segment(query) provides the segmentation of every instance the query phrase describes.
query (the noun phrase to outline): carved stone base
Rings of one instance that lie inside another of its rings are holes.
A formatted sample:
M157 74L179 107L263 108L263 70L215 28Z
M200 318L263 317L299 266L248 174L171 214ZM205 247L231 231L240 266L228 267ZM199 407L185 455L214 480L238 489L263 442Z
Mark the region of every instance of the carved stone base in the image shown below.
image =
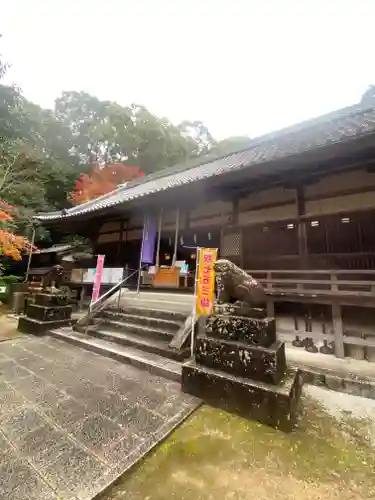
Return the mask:
M36 305L45 306L55 306L53 307L60 306L64 306L68 305L68 301L69 299L66 295L62 294L61 294L40 293L35 295L35 303Z
M291 431L296 422L298 407L302 384L302 376L295 371L286 376L282 384L276 386L240 377L200 365L193 361L189 361L182 366L182 390L197 397L214 406L237 413L246 418L251 418L271 426L278 428L287 432Z
M278 384L285 375L286 369L285 348L284 343L277 341L268 347L248 345L244 343L236 341L230 341L213 338L205 335L198 335L195 342L195 358L197 363L208 367L220 370L236 375L273 384Z
M262 319L249 317L222 315L213 315L206 318L205 329L208 336L225 340L239 340L244 343L268 347L276 342L276 330L274 318L266 318Z
M50 330L70 326L76 321L71 319L67 319L52 321L41 321L33 318L25 317L19 317L18 330L19 332L37 335L42 335L46 334Z
M71 319L72 307L68 303L68 297L61 294L55 294L41 293L36 295L34 304L28 304L26 310L26 317L20 317L18 325L18 330L24 333L28 333L36 335L42 335L52 329L58 328L66 326L70 326L75 322Z
M257 308L251 307L248 303L238 301L238 302L231 304L221 304L215 303L214 308L213 314L216 315L235 316L252 317L250 318L265 319L267 316L267 311L263 308Z
M36 304L30 304L27 306L26 313L27 317L35 319L42 321L51 321L69 319L71 316L72 310L72 306L68 305L60 306L44 306Z
M194 346L195 359L184 364L182 368L182 390L203 399L207 403L236 412L247 418L252 418L264 423L287 431L291 430L295 422L303 379L297 371L287 372L284 343L276 339L275 319L266 317L265 309L255 309L241 301L234 304L215 304L213 315L199 319Z

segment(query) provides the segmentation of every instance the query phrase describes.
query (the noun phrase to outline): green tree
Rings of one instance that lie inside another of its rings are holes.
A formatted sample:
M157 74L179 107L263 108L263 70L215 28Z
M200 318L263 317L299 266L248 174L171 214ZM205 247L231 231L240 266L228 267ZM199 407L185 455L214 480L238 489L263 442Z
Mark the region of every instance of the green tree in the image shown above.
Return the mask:
M3 61L0 53L0 80L2 79L6 72L8 66L6 62L5 64L5 61ZM2 36L0 33L0 39L1 41Z
M196 155L197 150L197 146L191 138L184 137L179 128L175 126L167 119L157 117L151 113L143 106L133 106L133 121L135 129L134 134L137 144L136 149L131 152L130 163L138 165L146 173L150 173L186 160Z
M190 121L186 120L181 122L178 127L182 134L190 143L194 149L193 152L196 156L204 155L210 152L212 148L217 144L215 140L204 123L200 121Z
M246 137L232 137L219 142L215 140L203 122L186 120L176 126L164 117L155 116L143 105L122 106L115 102L100 99L85 92L72 91L64 93L56 100L54 110L46 110L26 100L19 88L0 84L0 198L17 208L17 231L24 234L36 212L40 211L59 210L70 206L70 194L82 174L87 174L94 168L105 168L110 164L122 164L137 167L146 174L156 172L166 167L174 166L178 170L195 165L246 147L250 140ZM0 82L8 67L0 56Z
M73 140L71 131L56 119L51 111L44 110L26 100L17 88L0 84L0 199L17 208L17 218L12 228L19 234L27 235L30 231L30 225L33 221L33 216L40 211L65 208L69 204L67 195L73 188L80 174L79 170L75 169L73 165L78 165L77 156L72 152ZM0 77L4 76L7 66L0 58ZM41 228L38 232L38 238L48 237L48 233Z
M73 141L72 148L73 153L78 156L80 163L89 164L98 161L102 152L103 147L102 128L105 128L108 114L107 109L109 102L103 102L96 98L84 92L73 92L63 92L61 97L55 100L55 116L59 123L64 127L68 127L71 132Z
M216 143L211 150L211 153L218 157L226 155L244 149L250 145L250 138L247 136L234 136L222 140Z
M198 143L196 138L190 129L173 125L169 120L155 116L144 106L135 104L125 107L110 101L102 101L84 92L64 92L61 97L56 100L55 109L55 115L58 120L72 131L74 139L74 150L82 164L101 164L121 162L139 166L146 174L180 162L200 154L204 149L204 135L210 137L208 131L204 133L202 124ZM197 121L194 126L199 127Z

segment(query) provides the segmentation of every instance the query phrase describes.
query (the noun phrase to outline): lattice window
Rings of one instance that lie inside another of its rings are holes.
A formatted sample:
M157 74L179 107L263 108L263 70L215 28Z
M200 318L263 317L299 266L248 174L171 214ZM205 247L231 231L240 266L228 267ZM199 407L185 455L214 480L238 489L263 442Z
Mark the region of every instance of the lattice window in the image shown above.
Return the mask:
M241 252L241 235L239 231L238 232L234 232L223 235L222 240L221 246L220 253L222 257L239 256Z

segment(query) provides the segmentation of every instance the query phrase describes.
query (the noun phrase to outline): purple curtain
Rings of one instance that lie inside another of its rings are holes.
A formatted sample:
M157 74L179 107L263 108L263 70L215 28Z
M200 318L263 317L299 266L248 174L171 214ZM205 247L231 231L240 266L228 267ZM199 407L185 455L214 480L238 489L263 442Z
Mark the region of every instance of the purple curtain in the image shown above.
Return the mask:
M142 259L141 260L143 264L154 264L154 257L156 240L157 230L157 223L155 219L147 217L145 223L143 234Z

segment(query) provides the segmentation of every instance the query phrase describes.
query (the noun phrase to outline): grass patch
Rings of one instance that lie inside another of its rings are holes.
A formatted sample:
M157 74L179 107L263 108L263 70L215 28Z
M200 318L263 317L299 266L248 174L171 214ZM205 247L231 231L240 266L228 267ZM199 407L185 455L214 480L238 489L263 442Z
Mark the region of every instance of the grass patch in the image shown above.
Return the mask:
M237 416L205 406L200 409L137 467L125 475L121 480L102 500L162 500L171 499L192 500L225 499L280 500L301 498L305 500L332 499L360 499L369 500L375 497L375 456L369 444L344 431L341 425L312 401L304 398L303 403L304 411L298 427L292 434L286 434L255 422L245 420Z

